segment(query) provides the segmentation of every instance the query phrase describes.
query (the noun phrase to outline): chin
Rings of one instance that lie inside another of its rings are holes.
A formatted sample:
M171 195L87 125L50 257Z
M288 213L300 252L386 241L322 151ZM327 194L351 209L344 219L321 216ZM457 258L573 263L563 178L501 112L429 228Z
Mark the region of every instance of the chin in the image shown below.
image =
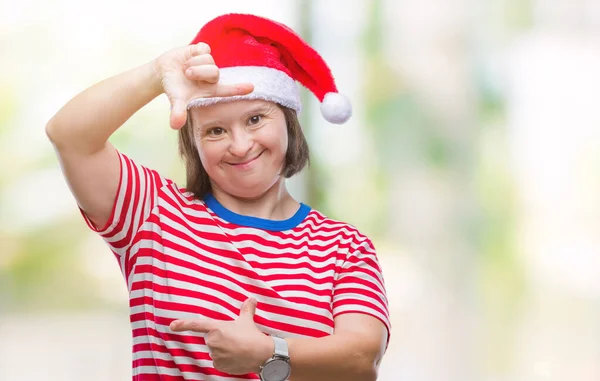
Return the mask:
M260 197L269 191L277 182L277 180L270 182L261 182L257 183L245 182L238 182L234 184L230 183L227 187L221 187L222 190L233 196L240 198L251 199L255 199Z

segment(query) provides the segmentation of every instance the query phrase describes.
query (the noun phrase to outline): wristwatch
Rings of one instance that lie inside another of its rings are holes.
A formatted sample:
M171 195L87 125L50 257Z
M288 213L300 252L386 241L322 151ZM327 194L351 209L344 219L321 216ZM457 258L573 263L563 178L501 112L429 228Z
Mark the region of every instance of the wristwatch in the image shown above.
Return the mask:
M289 378L291 371L290 360L287 343L283 338L273 335L271 336L274 341L274 352L271 358L265 362L265 364L260 367L260 372L259 374L261 381L284 381Z

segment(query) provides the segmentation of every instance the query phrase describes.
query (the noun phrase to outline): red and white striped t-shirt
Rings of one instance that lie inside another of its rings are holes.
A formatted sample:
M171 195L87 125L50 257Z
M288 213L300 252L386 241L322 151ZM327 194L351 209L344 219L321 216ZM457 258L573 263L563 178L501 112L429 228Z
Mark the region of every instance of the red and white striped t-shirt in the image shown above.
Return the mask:
M331 219L303 204L294 216L284 221L274 221L240 215L226 209L212 195L200 200L157 173L135 163L120 152L121 178L113 212L105 227L99 229L84 215L89 226L102 236L118 260L129 289L131 323L133 336L133 381L169 380L196 380L225 381L259 379L257 374L231 376L214 368L201 334L171 332L168 326L172 320L205 317L224 320L237 319L243 301L252 296L258 301L254 322L262 332L287 337L323 337L334 332L334 316L349 312L364 313L378 318L390 329L387 300L381 271L372 242L354 227Z

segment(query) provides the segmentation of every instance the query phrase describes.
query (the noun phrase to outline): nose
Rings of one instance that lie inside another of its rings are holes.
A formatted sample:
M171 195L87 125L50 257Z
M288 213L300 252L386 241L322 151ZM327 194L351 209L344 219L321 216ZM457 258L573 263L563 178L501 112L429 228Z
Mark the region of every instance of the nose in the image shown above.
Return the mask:
M252 136L246 129L242 128L241 129L237 129L232 133L232 137L229 149L230 153L235 156L240 158L244 158L249 152L254 144Z

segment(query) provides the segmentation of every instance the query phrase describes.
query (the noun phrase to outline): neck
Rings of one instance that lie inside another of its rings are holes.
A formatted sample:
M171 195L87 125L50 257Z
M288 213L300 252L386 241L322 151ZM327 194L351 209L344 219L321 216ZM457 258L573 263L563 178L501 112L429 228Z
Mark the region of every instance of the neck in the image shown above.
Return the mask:
M250 198L240 197L226 192L213 183L212 186L212 193L219 203L224 207L235 213L248 216L271 220L285 220L290 218L298 211L299 203L288 193L285 182L282 178L264 193L256 197Z

